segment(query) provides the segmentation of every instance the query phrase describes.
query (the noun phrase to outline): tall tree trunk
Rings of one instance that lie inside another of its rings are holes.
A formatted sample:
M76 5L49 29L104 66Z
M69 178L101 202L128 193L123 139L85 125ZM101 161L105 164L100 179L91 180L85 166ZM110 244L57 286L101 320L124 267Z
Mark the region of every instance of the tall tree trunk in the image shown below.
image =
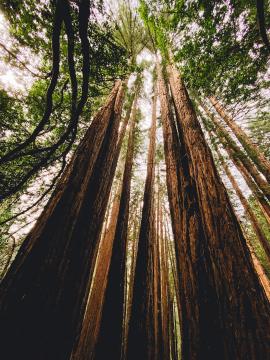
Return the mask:
M254 266L257 272L263 287L265 291L269 301L270 301L270 283L269 279L265 273L264 269L263 268L254 251L254 250L250 244L249 242L248 244L251 254L253 260Z
M91 287L90 294L79 340L76 347L73 351L72 358L80 360L87 359L92 359L93 357L95 347L99 330L104 297L112 251L113 242L117 220L119 209L121 189L121 184L119 183L113 202L110 219L110 222L99 247L97 262L92 285Z
M266 358L269 353L269 344L270 308L268 300L259 280L253 265L250 253L238 222L231 205L225 188L217 172L210 150L207 145L184 84L174 66L170 65L168 69L170 85L175 107L178 135L181 143L187 152L180 154L186 158L189 181L193 178L195 186L190 194L193 201L193 208L189 208L184 200L186 217L182 220L182 231L189 228L184 237L185 245L184 251L190 262L188 267L180 261L181 277L188 272L190 277L190 284L182 284L186 291L193 288L194 297L189 299L189 293L186 298L194 302L193 308L189 315L183 319L181 330L185 326L184 322L188 320L189 332L182 332L182 359L204 359L209 358L232 359L251 359ZM195 336L190 332L196 326ZM194 227L198 230L193 238ZM182 313L186 310L182 306Z
M72 359L86 359L93 358L98 334L100 327L101 316L104 299L104 295L107 283L107 279L108 275L111 258L112 250L118 215L119 210L121 185L119 191L116 195L112 209L110 226L107 233L105 233L100 249L96 249L100 253L98 262L96 266L96 278L93 283L89 300L80 336L74 347L72 355ZM114 157L114 162L109 177L113 180L116 165L118 160L127 126L131 113L132 107L135 97L135 92L131 98L130 105L122 124L117 142L116 151Z
M156 130L156 104L157 98L156 91L153 98L152 119L152 123L150 133L150 140L147 163L147 173L144 194L142 216L138 245L138 250L136 262L134 283L133 296L128 334L127 353L128 360L137 359L151 359L152 353L153 329L151 328L152 306L151 307L152 296L150 286L152 278L152 253L153 217L153 199L155 144Z
M268 182L264 179L258 171L255 165L249 158L241 149L232 138L227 130L221 124L211 113L203 103L201 105L211 119L216 129L216 131L220 139L226 143L227 143L226 147L232 153L234 158L239 159L253 178L256 183L267 199L270 201L270 186Z
M206 105L200 102L200 106L203 108L207 115L212 121L217 131L216 132L219 139L221 143L226 150L235 165L244 178L247 184L253 193L259 204L267 221L270 225L270 205L265 198L262 190L254 180L258 179L257 178L256 173L254 176L254 171L250 173L247 169L255 168L250 162L245 155L232 139L229 134L220 124L215 118L209 110ZM205 127L208 128L208 125L202 116ZM253 179L251 175L251 174L253 174ZM259 182L261 180L256 180ZM212 132L212 129L209 130ZM265 189L265 186L262 187Z
M107 102L94 118L90 127L78 148L69 167L59 182L58 186L36 224L22 245L2 284L1 290L0 321L1 325L2 353L4 357L11 359L25 358L30 359L67 359L70 355L74 341L80 329L88 295L90 282L89 275L94 252L101 231L112 181L110 177L115 155L124 90L121 82L118 81L110 95Z
M160 248L161 279L161 303L162 325L162 335L163 355L162 359L167 360L165 359L170 359L169 344L169 322L168 299L168 278L167 257L167 253L165 247L165 240L166 242L164 231L163 215L162 211L162 207L160 204L159 208L160 216L159 215L160 225L160 234L159 238Z
M181 311L180 300L180 295L179 284L178 280L176 267L175 260L175 254L173 251L173 247L170 243L169 238L169 234L167 220L166 218L165 229L165 235L168 240L168 250L169 258L171 265L171 269L173 280L175 291L176 300L178 315L180 316Z
M196 221L196 203L194 197L196 193L195 185L190 173L188 166L186 151L182 143L180 144L175 123L171 109L168 91L160 68L159 71L159 82L164 144L166 166L167 170L167 183L169 200L172 219L172 224L175 240L175 248L179 278L181 311L180 311L182 339L186 339L182 342L183 351L187 359L195 359L199 351L200 345L200 335L198 303L199 293L196 284L199 271L198 264L196 264L196 248L188 251L190 247L189 241L193 244L199 243L203 240L199 226ZM192 340L185 340L192 338Z
M157 177L157 185L156 183L157 188L156 195L157 199L156 203L155 226L156 231L155 241L153 249L154 253L154 309L155 331L155 359L163 359L163 339L162 334L163 336L162 327L162 304L161 281L161 255L160 246L161 232L160 209L160 198L159 175L159 168L158 166Z
M132 241L133 241L132 245L131 258L130 273L129 278L128 297L128 301L126 315L126 325L125 334L124 353L126 357L127 348L128 328L129 330L130 315L132 306L133 296L134 281L135 275L135 270L137 254L138 246L139 221L139 218L141 214L141 206L138 202L133 222L133 230Z
M154 241L153 250L153 308L154 330L154 346L155 352L153 358L153 360L157 360L158 359L159 351L158 352L159 346L159 265L159 261L158 240L158 231L157 227L156 216L155 217L155 236L153 240Z
M250 157L254 162L261 173L265 176L270 184L270 164L262 152L258 148L256 145L252 143L250 139L242 129L238 125L234 120L226 111L216 97L210 95L209 99L212 104L218 113L226 123L231 129Z
M113 244L112 257L109 270L107 287L105 292L105 296L100 330L94 359L104 359L108 358L117 360L121 359L123 350L124 319L125 305L125 286L126 264L127 242L128 229L129 211L130 192L135 141L137 101L137 96L136 96L132 113L131 118L129 137L128 144L120 202L119 211Z
M230 170L228 166L224 160L218 148L216 148L216 152L225 172L243 207L247 216L250 220L255 232L257 237L265 252L269 261L270 261L270 245L263 232L254 213L247 200L244 196L235 179Z

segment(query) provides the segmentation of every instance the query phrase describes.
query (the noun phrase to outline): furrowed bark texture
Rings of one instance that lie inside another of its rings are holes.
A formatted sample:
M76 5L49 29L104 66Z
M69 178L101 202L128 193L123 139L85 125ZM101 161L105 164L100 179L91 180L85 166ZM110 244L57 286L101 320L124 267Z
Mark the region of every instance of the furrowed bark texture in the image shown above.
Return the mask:
M161 114L162 120L167 180L168 195L172 220L172 225L175 241L175 249L179 287L180 309L180 314L182 349L182 354L184 359L195 359L198 355L200 351L200 345L205 339L201 339L200 326L200 314L199 301L204 302L204 298L206 297L207 289L202 286L202 294L200 294L199 281L200 274L202 285L205 283L202 270L204 258L199 256L200 246L204 241L203 233L197 215L198 209L195 184L190 172L186 150L182 142L180 143L172 110L168 90L160 67L158 67L159 83L159 91L161 106ZM198 300L201 295L202 299Z
M1 338L3 340L2 353L6 358L13 359L23 358L28 359L65 359L69 358L74 341L80 329L89 290L89 276L93 254L101 231L102 221L104 217L112 180L108 176L111 171L118 135L118 130L123 98L123 84L118 80L105 106L98 112L78 149L75 154L71 164L63 176L54 194L32 230L21 247L2 284L0 308Z
M112 249L115 233L118 216L120 201L120 192L114 200L111 217L110 226L102 241L101 247L99 250L98 261L93 286L91 290L90 298L88 303L81 333L79 338L73 349L72 359L76 359L80 360L85 359L93 359L95 352L95 348L100 327L101 317L104 300L104 296L107 283L107 279L111 260ZM121 149L128 122L130 117L135 95L132 97L131 104L128 109L118 137L116 152L114 156L113 164L109 178L113 179L117 163ZM121 191L121 185L118 190Z
M152 272L152 253L153 218L153 199L154 177L154 161L155 147L156 125L156 92L153 98L152 119L147 165L147 173L144 194L142 216L138 244L138 248L135 272L133 295L128 335L127 352L127 359L131 360L134 359L151 359L153 352L152 346L154 337L152 326L152 299L151 282L153 277Z
M246 242L229 200L226 190L216 170L210 150L207 145L186 89L175 66L168 66L169 79L175 107L178 133L181 143L186 147L186 152L180 155L187 157L190 176L194 179L195 187L191 197L195 199L193 211L195 215L194 221L200 224L199 229L194 240L186 236L185 256L189 257L191 268L186 268L180 260L181 275L190 272L191 278L187 288L196 289L195 301L197 309L193 309L196 315L182 319L182 330L185 325L185 320L188 320L190 329L192 323L198 328L196 336L190 336L191 332L182 331L182 359L204 359L209 358L232 359L251 359L266 358L270 350L269 334L270 318L269 302L256 274ZM191 352L190 343L198 342ZM183 281L179 291L183 291Z
M255 144L252 143L250 139L229 114L225 110L219 101L213 96L208 98L218 113L221 117L231 129L248 154L253 161L256 165L259 171L265 176L270 184L270 164L262 152L258 148Z
M137 96L134 102L131 118L127 153L126 158L120 202L118 217L113 244L112 256L109 269L107 287L105 292L105 296L100 330L95 354L94 358L102 360L108 358L117 360L121 359L123 350L124 319L125 305L125 286L126 264L127 237L128 233L129 207L131 182L135 140L137 101Z

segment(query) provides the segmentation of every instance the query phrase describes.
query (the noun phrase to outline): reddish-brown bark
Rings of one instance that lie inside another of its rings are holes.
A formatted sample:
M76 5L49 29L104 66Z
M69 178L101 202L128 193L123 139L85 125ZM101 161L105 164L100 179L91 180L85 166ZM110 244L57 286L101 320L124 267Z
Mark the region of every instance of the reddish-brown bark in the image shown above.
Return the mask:
M153 278L152 249L153 221L153 196L154 174L154 161L155 147L156 125L156 102L157 98L155 93L153 98L152 121L150 136L150 140L147 164L147 173L144 194L142 216L138 245L138 249L136 262L134 284L133 297L128 334L127 351L127 357L129 360L136 359L151 359L153 353L154 333L152 326L152 316L153 312L152 307L152 295L151 282Z
M91 265L101 230L112 181L110 177L114 162L124 90L119 80L110 95L105 106L98 112L55 191L33 229L27 237L2 283L1 292L1 325L2 355L7 358L48 359L67 359L70 355L74 341L80 329L89 290Z
M125 165L118 217L113 244L112 256L109 269L107 286L105 291L104 304L102 314L101 324L94 358L102 360L108 358L117 360L121 359L123 352L124 319L125 307L125 287L126 265L127 238L128 232L129 206L132 171L135 142L136 119L137 103L137 94L136 96L131 117L129 137Z
M180 193L182 197L178 205L183 206L181 224L182 238L176 238L177 243L181 240L181 249L183 254L178 254L180 274L180 289L182 320L181 324L182 354L182 359L204 359L209 358L232 359L252 359L265 358L269 352L270 307L265 293L260 283L252 262L251 256L239 224L231 206L226 190L217 172L210 150L207 145L184 84L174 66L170 65L168 69L170 85L174 102L178 135L181 147L181 156L179 160L184 166L180 167L180 174L185 179L180 179ZM192 186L187 189L185 185ZM190 280L185 283L185 278Z
M73 351L72 359L76 359L81 360L85 358L88 359L92 359L94 355L94 351L99 330L103 303L104 299L104 294L107 282L108 273L112 250L112 248L119 208L121 187L119 184L115 195L111 211L110 222L101 241L101 243L98 252L97 262L92 285L91 287L90 294L79 340L76 347Z

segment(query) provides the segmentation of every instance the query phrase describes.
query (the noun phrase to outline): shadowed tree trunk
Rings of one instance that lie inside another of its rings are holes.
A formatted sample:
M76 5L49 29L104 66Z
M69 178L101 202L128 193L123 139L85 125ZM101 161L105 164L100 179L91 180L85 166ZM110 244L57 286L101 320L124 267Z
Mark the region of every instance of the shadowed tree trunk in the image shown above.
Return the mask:
M265 176L270 184L270 163L266 158L263 153L261 153L257 146L251 142L250 138L246 134L238 125L234 120L226 111L218 100L213 96L208 98L218 113L225 122L231 129L250 157L256 165L259 171Z
M133 290L134 284L135 270L137 254L138 246L139 223L139 218L141 214L141 204L137 203L137 205L133 221L133 230L132 241L133 241L132 245L131 258L130 273L129 277L128 296L126 314L126 320L124 348L124 354L126 357L127 342L129 325L133 296Z
M102 360L108 358L117 360L121 359L123 350L124 319L125 307L125 286L126 264L126 257L129 213L129 206L132 171L135 142L137 99L137 94L136 96L132 113L127 152L123 180L118 217L113 244L112 258L110 263L107 287L105 291L104 305L103 307L101 325L96 349L94 358Z
M161 290L161 301L162 335L162 342L163 354L162 359L166 360L170 358L169 333L169 322L168 299L168 275L167 258L168 254L165 248L165 238L164 227L162 207L159 203L159 209L160 233L159 237L160 251L160 260Z
M181 295L182 306L182 359L205 359L209 358L230 359L251 359L266 358L269 353L269 340L270 312L269 303L254 268L249 250L239 224L231 206L226 190L217 172L210 150L207 145L186 89L175 67L171 65L168 68L170 85L174 101L178 134L181 146L187 151L181 153L181 161L187 160L186 174L182 173L189 181L193 179L195 185L192 189L185 189L194 203L191 209L184 196L182 201L185 206L182 222L182 229L185 233L181 240L185 242L183 250L189 262L182 258L180 262L181 278L188 274L190 280L188 284L181 281L180 292L187 291L186 296L189 301L189 305ZM188 324L188 331L183 331L186 320ZM189 293L191 289L195 297L190 298ZM196 326L195 336L192 332ZM185 311L191 306L190 312ZM194 233L196 227L198 231Z
M119 188L119 194L116 194L112 210L110 226L107 233L105 233L100 249L98 250L99 254L97 266L93 286L87 308L80 337L73 350L72 359L88 359L94 357L94 353L99 330L104 299L104 295L107 283L107 279L111 258L112 250L119 209L121 185ZM114 165L111 172L110 177L114 177L115 168L121 148L129 118L131 114L132 106L135 96L135 92L131 99L129 107L122 125L117 143L117 147L114 159Z
M169 239L168 241L168 250L169 258L171 265L171 272L172 274L175 291L176 301L178 314L180 315L181 311L180 300L180 295L179 284L177 275L177 271L175 261L175 255L173 251L173 246L171 245ZM168 240L169 238L169 232L168 228L169 228L167 220L167 218L166 217L165 230L165 235Z
M85 358L90 359L93 357L94 350L98 334L99 329L105 290L107 282L108 273L112 250L114 236L119 208L121 188L121 185L119 184L115 195L111 211L110 222L101 241L100 247L98 250L98 257L92 285L91 287L90 294L84 319L82 329L78 343L75 349L73 350L72 359L76 359L81 360Z
M106 103L94 118L91 125L46 207L20 249L2 284L1 291L1 338L3 342L1 351L5 358L14 359L22 358L29 359L67 359L70 355L75 338L80 330L89 290L89 277L93 255L99 239L112 181L110 177L115 155L124 91L122 83L118 80Z
M175 248L179 286L180 308L180 313L182 348L182 354L185 359L195 359L200 350L201 337L200 330L200 315L198 303L200 302L198 285L199 279L200 264L195 262L197 255L199 245L203 240L203 233L199 226L196 212L198 211L195 197L196 191L194 182L189 170L187 155L183 144L180 144L174 119L167 87L162 74L160 67L158 67L159 83L159 92L160 98L166 168L168 196L172 220L172 225L175 241Z
M152 123L150 133L150 140L147 163L147 173L144 194L142 216L138 244L138 248L135 272L133 295L128 335L127 350L127 359L131 360L134 359L151 359L153 353L152 344L153 346L154 333L152 327L152 297L151 282L153 277L152 270L152 250L153 220L153 204L154 172L155 139L156 135L156 102L157 98L155 93L153 98L152 119Z

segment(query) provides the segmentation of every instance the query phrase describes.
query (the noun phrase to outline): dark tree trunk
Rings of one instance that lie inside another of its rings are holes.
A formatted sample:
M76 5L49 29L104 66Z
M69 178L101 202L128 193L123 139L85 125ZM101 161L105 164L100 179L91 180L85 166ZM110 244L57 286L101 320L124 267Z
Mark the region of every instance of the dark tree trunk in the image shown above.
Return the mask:
M2 346L1 350L3 358L14 359L22 358L29 359L68 359L70 355L74 341L80 329L89 291L89 277L93 255L99 239L108 199L112 180L109 176L114 165L114 157L117 141L119 124L123 98L123 87L121 82L117 82L105 106L98 112L58 186L36 224L21 247L2 284L1 291L1 313L0 317Z
M80 336L73 349L72 359L76 359L80 360L85 359L90 359L94 357L96 343L100 327L101 317L105 291L107 283L107 279L111 260L112 248L114 239L120 204L120 193L116 195L112 209L110 226L107 232L104 236L99 252L96 272L96 277L93 284L94 289L91 290L90 297L83 323L82 331L81 331ZM118 160L127 126L130 116L135 94L131 99L130 105L127 112L120 131L112 168L109 178L113 179L116 165ZM118 190L121 191L121 185Z
M186 297L181 296L182 305L182 359L252 359L267 358L269 351L270 306L265 293L260 283L252 262L251 256L239 224L231 206L226 190L216 170L210 150L207 145L184 84L174 66L169 66L169 79L175 107L178 134L181 144L185 150L180 155L187 160L186 174L180 174L186 179L194 181L194 187L185 189L182 201L185 207L182 216L182 239L180 238L183 255L179 264L181 278L188 274L189 284L181 280L180 292L185 292ZM187 195L192 201L192 208L187 201ZM185 321L188 323L188 332L186 328Z
M153 198L154 176L154 160L155 148L156 126L156 93L153 98L152 121L147 166L147 173L144 194L142 216L138 245L138 249L135 272L133 295L128 335L127 350L127 357L129 360L136 359L151 359L153 352L152 348L154 336L154 332L152 328L152 316L153 312L152 305L152 297L151 282L153 278L152 249L153 221Z
M112 251L113 242L119 209L121 188L120 184L119 184L114 198L110 218L110 222L99 247L98 252L97 262L91 287L90 294L79 340L73 351L72 358L80 360L93 358L94 351L99 330L104 296Z
M175 241L175 250L176 256L179 287L180 307L181 336L182 344L182 355L184 359L200 359L200 345L204 340L200 333L200 315L198 303L200 302L198 285L199 279L200 263L195 261L198 259L199 244L204 241L203 236L197 215L198 211L198 207L195 196L196 192L194 181L189 169L187 154L183 143L180 144L167 88L160 67L159 69L159 91L161 106L161 113L163 129L164 147L166 167L168 195L172 220L172 225ZM215 336L211 341L215 342Z
M124 350L124 354L126 357L127 345L128 332L129 326L131 309L132 305L133 297L133 292L135 273L136 260L137 256L138 245L139 223L139 218L141 214L141 205L137 204L137 205L133 222L133 231L132 242L133 240L132 247L131 256L132 256L131 260L130 271L129 281L128 294L128 299L126 313L126 324L125 333Z
M136 122L137 100L136 96L132 113L131 118L129 137L128 144L120 202L119 211L113 244L112 258L110 264L107 287L105 292L105 296L100 330L94 358L100 360L109 358L117 360L121 359L123 350L124 319L125 305L125 286L126 264L127 237L128 233L129 207L133 160L134 153Z
M162 335L162 342L163 354L162 359L166 360L170 359L169 334L169 321L168 298L168 276L167 257L168 255L165 248L165 240L166 242L164 231L163 214L161 205L159 205L159 209L160 233L159 237L160 249L160 265L161 284L160 282L161 288L161 301Z

